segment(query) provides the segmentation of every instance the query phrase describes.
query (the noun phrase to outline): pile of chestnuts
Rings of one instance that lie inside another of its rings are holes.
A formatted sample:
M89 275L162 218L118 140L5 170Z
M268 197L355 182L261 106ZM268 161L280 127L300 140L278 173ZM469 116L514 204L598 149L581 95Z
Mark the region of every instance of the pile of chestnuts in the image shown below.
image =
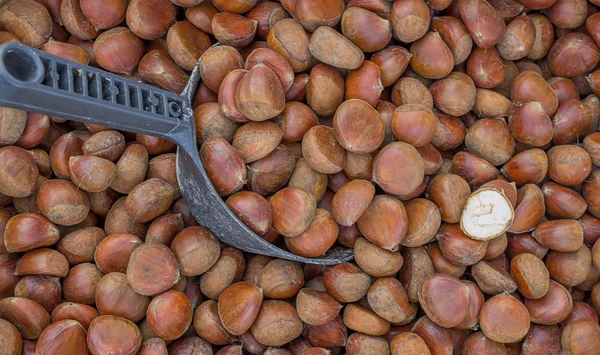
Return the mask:
M307 355L599 354L600 350L600 87L600 0L567 0L1 0L0 43L18 42L179 94L199 59L202 80L193 103L199 153L214 187L234 214L260 237L301 257L318 257L337 245L354 249L354 261L326 267L249 254L223 244L195 220L181 196L175 169L175 145L169 141L9 108L0 108L0 355L38 354Z

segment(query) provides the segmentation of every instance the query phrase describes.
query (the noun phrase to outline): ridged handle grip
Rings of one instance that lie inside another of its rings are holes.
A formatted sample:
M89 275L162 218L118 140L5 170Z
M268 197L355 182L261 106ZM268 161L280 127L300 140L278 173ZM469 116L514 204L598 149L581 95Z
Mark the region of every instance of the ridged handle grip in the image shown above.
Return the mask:
M95 68L54 56L18 43L6 43L0 47L0 105L39 113L85 123L89 123L135 133L151 135L172 141L191 154L195 149L195 142L190 137L193 131L191 126L193 111L187 98Z

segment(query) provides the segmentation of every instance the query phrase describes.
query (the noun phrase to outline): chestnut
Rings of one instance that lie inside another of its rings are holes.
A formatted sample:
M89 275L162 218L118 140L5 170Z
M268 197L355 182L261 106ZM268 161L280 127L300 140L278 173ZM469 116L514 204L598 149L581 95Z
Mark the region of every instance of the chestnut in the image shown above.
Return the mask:
M514 211L512 203L503 192L492 188L481 188L472 194L466 201L460 219L460 225L465 234L474 239L479 240L490 240L498 237L505 233L512 224L514 219Z
M450 224L444 223L436 236L443 255L447 260L456 265L463 266L473 265L484 257L488 243L486 240L478 240L470 238L462 231L458 224Z
M321 0L317 1L303 0L294 1L293 8L289 7L292 5L287 5L289 11L307 31L314 32L319 26L325 26L334 27L340 20L340 18L344 9L344 2L341 0L327 1Z
M200 291L211 299L217 299L224 290L233 283L241 280L246 266L245 260L241 252L237 249L226 247L228 248L224 248L219 259L206 273L201 276L199 286L199 291Z
M541 221L544 216L545 210L544 199L542 191L537 185L531 184L527 184L518 190L518 197L515 209L515 215L512 226L507 231L511 233L522 233L532 231Z
M548 160L548 174L551 179L557 183L562 185L569 186L577 185L585 180L591 172L592 162L588 153L581 147L574 145L560 145L552 148L547 152Z
M180 278L180 273L177 261L171 250L162 244L156 243L146 243L136 248L131 255L127 268L127 280L132 289L137 293L146 296L154 296L167 290L177 283Z
M519 341L525 337L530 327L530 316L526 307L517 299L508 294L504 293L491 298L483 305L480 315L480 327L485 335L492 340L501 343L510 343Z
M538 225L532 235L541 245L550 249L563 252L572 252L578 250L583 244L583 229L581 223L578 221L570 219L563 219L561 220L555 220L544 222Z
M224 290L219 297L218 302L218 313L221 321L226 331L234 335L240 335L248 331L255 322L261 308L263 301L263 297L262 290L256 286L246 282L239 282L233 284Z
M435 176L429 183L427 191L427 197L439 207L439 211L442 220L448 223L455 223L459 222L461 213L471 193L468 183L464 179L457 175L453 174L441 174Z
M303 158L297 159L297 161L293 172L289 179L288 186L293 187L300 187L314 194L316 200L321 200L326 191L328 178L327 175L316 171L309 166L308 162Z
M10 4L6 3L0 10L0 27L9 32L14 34L20 41L29 46L36 48L40 48L43 44L47 42L51 35L53 24L50 14L44 5L32 0L26 0Z
M259 277L257 285L262 289L264 296L273 299L286 299L292 297L301 289L304 284L304 276L300 265L294 262L280 259L275 259L268 263L263 269L260 277Z
M363 237L358 237L355 242L353 247L354 247L355 260L359 267L368 274L375 277L381 277L390 276L399 271L403 264L403 258L399 253L386 250L379 247L373 244Z
M482 260L472 266L471 271L472 275L480 289L486 294L495 295L505 292L513 292L517 290L517 285L509 273L502 267Z
M305 73L301 73L295 75L294 81L292 85L286 93L286 100L289 102L295 102L304 101L306 97L306 86L308 82L309 75Z
M140 61L138 67L138 72L142 79L149 83L171 92L180 93L183 91L189 78L187 74L179 67L175 63L167 52L162 50L151 50L145 54ZM166 141L157 141L170 147L173 143ZM145 139L161 139L156 137L149 138Z
M311 71L306 86L306 101L317 115L326 116L333 115L338 107L344 101L344 79L334 68L324 64L317 64Z
M187 21L182 21L172 25L167 34L167 47L175 63L185 70L192 71L202 54L210 47L211 43L210 39L207 34L201 31L196 27Z
M533 254L527 253L522 253L515 256L511 261L511 273L521 294L528 299L536 300L545 296L549 288L549 276L548 271L541 259Z
M111 272L102 277L96 285L95 303L101 315L112 315L125 318L133 322L141 320L145 315L149 301L148 297L140 295L134 292L127 282L126 275L118 272Z
M0 147L0 158L4 163L0 168L0 193L10 197L23 198L32 195L37 188L39 171L32 155L23 149L14 146Z
M45 328L49 325L50 317L48 313L41 305L34 301L26 298L16 297L8 297L0 301L0 317L5 320L13 324L19 331L21 336L25 339L37 339Z
M303 333L304 337L314 346L327 347L345 346L347 338L347 329L343 322L342 317L338 316L332 321L323 325L317 326L310 326L306 327Z
M227 74L231 71L237 69L242 69L244 66L243 58L235 48L228 46L218 46L207 49L202 55L199 68L204 82L208 88L214 92L219 92L220 85Z
M577 321L579 322L572 323L566 326L561 335L561 344L564 351L568 353L589 352L593 352L599 345L600 326L596 323L592 321Z
M56 224L67 226L75 225L83 221L88 214L90 208L89 199L85 193L77 188L74 184L68 181L54 179L44 182L40 187L38 193L37 204L42 214L52 222Z
M72 44L56 41L50 37L50 40L40 47L41 50L50 54L57 56L80 63L86 65L88 64L90 60L88 52L82 48Z
M320 291L307 288L303 288L298 293L296 297L296 307L299 318L306 323L314 326L326 324L334 320L337 316L342 307L336 300L323 291Z
M197 106L194 110L194 115L196 130L196 136L199 144L203 143L208 139L214 137L222 138L231 143L236 132L240 125L229 118L220 109L219 105L215 102L209 102ZM232 73L240 72L242 69L235 69Z
M69 271L68 263L65 257L56 250L45 248L38 248L27 252L19 259L14 272L15 275L45 275L61 277L65 277Z
M50 246L56 243L59 239L60 233L57 227L52 223L41 215L34 213L23 213L10 218L5 225L4 236L4 246L8 252L19 252L31 250L36 248Z
M423 316L414 323L412 330L412 332L422 339L433 354L450 354L450 351L453 347L453 341L451 332L447 329L439 326L426 316ZM420 342L417 342L416 346L418 351L422 348ZM409 344L415 341L413 338ZM406 334L411 334L411 332L407 332Z
M336 194L332 202L332 215L340 225L347 226L351 226L357 221L367 208L371 202L375 194L375 189L372 184L364 180L353 180L342 187Z
M213 300L208 300L200 305L195 310L193 318L193 325L198 335L199 335L204 339L208 339L211 344L220 345L228 344L234 341L235 337L231 335L224 329L219 316L217 302Z
M393 114L391 127L395 137L399 140L410 144L416 147L421 147L431 142L434 137L437 125L437 121L432 111L418 104L404 104L396 109Z
M185 9L185 18L195 26L204 32L212 34L211 22L215 14L219 12L214 6L211 2L205 2L203 1L196 5Z
M183 337L173 342L168 348L169 354L178 355L184 355L196 352L201 354L204 353L211 353L212 349L211 345L203 339L197 336L189 336L187 337Z
M209 177L213 185L219 194L223 196L227 196L240 190L244 185L246 178L246 168L242 159L234 148L228 142L221 138L213 137L205 141L200 151L202 160ZM229 173L223 174L224 170Z
M491 164L486 160L468 152L461 151L456 153L453 158L451 164L451 172L466 181L471 188L476 189L496 179L500 176L500 172ZM461 193L466 194L471 192L462 188ZM438 175L447 175L440 172L438 172Z
M477 88L476 91L475 102L473 108L473 113L480 118L491 117L508 116L510 110L513 104L506 97L501 94L491 90L481 88Z
M519 142L538 147L542 147L548 144L552 139L554 132L554 128L550 119L539 102L535 101L528 101L513 105L509 113L508 120L509 126L514 137Z
M392 5L391 14L391 20L392 28L396 37L402 42L409 43L416 41L424 36L429 28L431 19L431 15L427 5L423 0L412 0L410 1L396 2Z
M303 103L290 101L292 102L286 102L285 108L275 120L279 127L282 133L282 140L286 142L297 142L301 141L307 131L319 123L318 119L314 111L310 107Z
M142 240L133 234L125 233L119 233L115 234L112 234L103 239L95 246L94 255L94 260L99 269L104 273L117 272L125 272L131 255L136 248L143 244Z
M32 275L24 277L14 286L14 296L26 298L38 302L46 311L51 312L61 301L62 290L59 278L51 276Z
M263 2L255 5L250 11L245 14L245 17L258 22L256 32L259 38L263 40L266 39L271 28L279 21L286 18L289 18L289 15L284 8L280 4L273 2Z
M14 325L9 322L5 320L0 320L0 334L2 334L0 337L4 348L3 350L6 354L11 355L20 355L22 350L23 344L23 340L19 331Z
M293 172L296 158L291 150L285 145L280 144L269 154L265 157L248 165L247 169L248 173L248 184L253 191L263 196L275 193L285 186Z
M236 216L258 235L264 235L272 225L272 218L271 208L268 202L261 196L253 192L247 191L241 191L227 198L226 204Z
M435 106L447 114L455 116L462 116L471 110L475 104L476 92L475 86L472 79L466 74L459 72L453 72L444 78L436 81L432 84L430 88Z
M238 128L233 138L232 145L245 162L247 164L263 158L273 151L281 143L282 133L277 124L269 121L265 122L249 122Z
M545 262L551 278L568 287L577 285L585 281L592 265L592 258L591 253L588 247L584 245L581 248L573 252L569 252L549 251L548 255Z
M431 352L426 342L418 335L412 332L404 332L394 337L390 344L392 353L398 355L407 355L413 352L426 354Z
M358 69L364 60L364 55L360 48L358 47L347 38L335 30L330 27L325 26L321 26L314 31L310 38L309 45L310 53L317 59L326 64L345 69Z
M401 201L393 197L384 195L379 195L374 197L370 204L357 221L357 225L362 234L371 242L384 249L392 251L396 251L406 234L408 221L405 209Z
M481 48L490 48L497 44L501 41L506 30L506 26L502 18L496 9L491 4L484 0L464 0L457 3L461 18L472 37L476 45Z
M263 302L257 317L251 328L251 332L258 342L267 346L281 346L299 336L303 330L303 324L298 316L294 307L288 303L276 300L269 300Z
M390 323L373 312L354 303L346 305L343 316L344 324L350 329L373 336L380 336L385 334L390 328Z
M588 212L595 217L600 216L600 209L598 204L598 200L595 197L598 190L600 173L594 172L589 177L584 185L583 191L582 195L588 204Z
M402 77L392 86L391 99L392 103L396 106L402 106L406 104L417 104L422 106L429 110L433 110L433 97L427 86L426 86L417 79L409 77Z
M165 340L175 340L182 336L191 324L193 315L193 310L190 302L184 294L178 291L170 290L153 298L148 307L146 314L146 318L153 333Z
M320 125L313 127L306 132L302 141L302 148L303 156L312 168L319 172L330 174L335 173L343 169L345 162L345 151L343 147L337 143L336 136L338 135L334 129ZM383 138L383 122L379 121L382 123L380 133Z
M242 78L239 83L235 97L236 106L242 114L250 120L255 121L263 121L274 117L280 114L283 110L285 106L285 94L281 82L277 76L267 65L260 63L249 69Z
M296 237L306 230L312 221L316 211L316 201L313 195L306 190L296 187L288 187L276 193L273 197L270 202L273 213L273 227L281 234L288 237Z
M238 14L227 12L221 12L214 15L211 22L212 32L217 40L225 45L231 46L237 48L242 48L248 45L252 40L256 32L258 21L249 19Z
M279 21L273 25L268 34L266 39L268 48L273 49L284 57L290 64L295 72L298 73L307 69L312 57L309 43L309 39L303 27L296 20L287 18ZM356 53L362 55L362 53L359 49Z
M140 38L148 40L152 40L160 37L166 33L170 26L174 24L176 20L176 6L168 0L154 0L148 1L134 0L129 2L126 13L126 19L128 27Z
M518 75L513 82L510 96L514 103L529 101L536 101L540 102L544 110L548 116L554 115L558 108L558 99L552 88L540 74L527 70Z
M86 332L82 325L74 320L62 320L52 324L43 330L37 342L36 349L36 354L51 354L60 353L83 354L87 353L86 336Z
M596 65L600 59L600 51L590 36L582 33L569 33L556 40L548 53L548 65L552 74L557 76L572 77L586 73L592 70ZM567 57L571 60L565 61Z
M87 330L90 324L93 319L99 316L98 311L94 308L90 306L68 302L63 302L54 309L51 314L51 319L52 323L67 319L72 319L78 322Z
M127 194L136 186L144 181L148 167L148 151L142 144L132 144L127 147L119 159L115 166L115 177L110 186L110 187L117 192Z
M546 153L542 150L537 148L533 148L514 155L500 170L509 181L514 182L519 186L530 183L536 184L542 182L549 170L549 161Z
M359 268L353 264L349 263L342 263L329 268L325 269L323 273L323 283L328 294L335 298L337 301L345 303L357 301L366 295L371 284L371 277L364 272Z
M343 14L341 21L342 33L355 44L364 52L374 52L382 49L390 42L392 35L392 31L390 21L378 16L369 10L358 7L349 7Z
M553 117L554 133L553 141L556 145L563 144L572 144L577 143L579 137L584 136L587 131L589 130L593 120L593 115L590 106L578 100L567 100L559 106L559 108Z
M81 304L92 305L95 303L94 296L96 292L96 286L100 280L104 275L96 265L89 263L82 263L71 268L65 277L62 282L62 289L64 298L68 301Z
M516 60L526 57L531 50L534 44L536 28L532 20L526 15L521 15L512 20L507 26L503 37L497 45L497 48L500 54L504 59L511 60Z
M433 146L442 151L446 151L454 149L463 144L465 136L466 130L465 126L459 118L438 113L438 122L434 136L431 142Z
M377 183L387 193L399 195L405 195L414 192L422 182L424 177L424 168L422 159L416 149L412 146L403 142L394 142L381 149L374 159L373 166L373 182Z
M313 219L305 231L295 237L289 238L285 238L285 243L289 250L297 255L307 257L316 257L322 255L332 247L338 237L339 227L335 220L328 211L318 208Z
M96 317L89 326L87 337L87 344L89 351L93 354L101 354L115 352L121 352L129 354L137 353L142 343L142 336L137 325L124 318L107 315Z
M506 353L506 348L504 344L493 341L488 338L480 331L470 335L465 339L462 347L463 353L467 354L488 353Z
M452 16L443 16L439 17L433 17L431 20L431 28L439 33L442 39L451 51L454 57L454 64L457 65L464 62L472 51L473 41L464 24L458 19Z
M410 64L412 69L418 74L429 79L440 79L450 74L454 65L454 58L452 52L442 40L440 36L437 32L429 32L421 38L411 44L410 49L412 56Z
M153 355L164 354L168 353L166 342L160 338L156 337L144 341L142 344L138 353L140 355Z
M126 206L130 214L136 222L143 223L148 222L163 214L170 206L174 198L174 191L172 186L168 183L157 178L151 178L133 188L128 195L125 201Z
M497 119L481 119L468 129L465 139L465 145L470 152L485 159L495 166L501 165L507 162L514 154L514 140L511 134L508 126L503 120ZM492 147L490 144L491 140L488 136L493 134L495 138Z
M144 45L141 39L136 36L132 31L124 27L116 27L102 33L94 42L93 49L93 56L98 64L105 69L116 73L131 74L138 65L144 54ZM88 0L87 3L94 4L93 0Z
M534 300L530 299L525 299L525 305L527 308L531 317L531 321L543 325L552 325L557 324L562 321L571 313L573 302L570 294L566 288L560 284L552 280L551 279L547 292L542 298Z
M408 297L411 302L418 302L418 294L422 283L425 278L435 273L435 270L432 261L424 247L416 247L414 248L404 248L402 251L402 255L404 262L404 266L400 271L398 279L406 286Z

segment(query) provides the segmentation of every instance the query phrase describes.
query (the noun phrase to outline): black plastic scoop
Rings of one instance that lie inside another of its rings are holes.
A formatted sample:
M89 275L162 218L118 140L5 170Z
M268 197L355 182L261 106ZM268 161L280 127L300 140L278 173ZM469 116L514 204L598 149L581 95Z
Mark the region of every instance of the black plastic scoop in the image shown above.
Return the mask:
M8 43L0 46L0 105L59 117L75 121L105 126L119 130L149 135L169 140L177 144L177 175L182 194L195 218L223 242L247 252L315 264L330 265L353 259L352 249L334 248L320 258L303 258L283 250L263 240L238 219L227 207L210 182L199 156L191 101L201 80L197 64L183 93L178 95L104 71L60 58L18 43Z

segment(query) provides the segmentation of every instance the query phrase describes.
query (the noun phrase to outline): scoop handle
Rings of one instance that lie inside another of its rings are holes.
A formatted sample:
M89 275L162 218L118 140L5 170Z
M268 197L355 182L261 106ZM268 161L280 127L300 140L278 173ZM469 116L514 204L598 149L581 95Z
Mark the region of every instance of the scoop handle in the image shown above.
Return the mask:
M172 141L188 152L195 151L195 142L191 139L193 111L188 98L116 75L102 70L54 56L19 43L7 43L0 46L0 105L44 114L80 122L93 124L130 132L150 135Z

